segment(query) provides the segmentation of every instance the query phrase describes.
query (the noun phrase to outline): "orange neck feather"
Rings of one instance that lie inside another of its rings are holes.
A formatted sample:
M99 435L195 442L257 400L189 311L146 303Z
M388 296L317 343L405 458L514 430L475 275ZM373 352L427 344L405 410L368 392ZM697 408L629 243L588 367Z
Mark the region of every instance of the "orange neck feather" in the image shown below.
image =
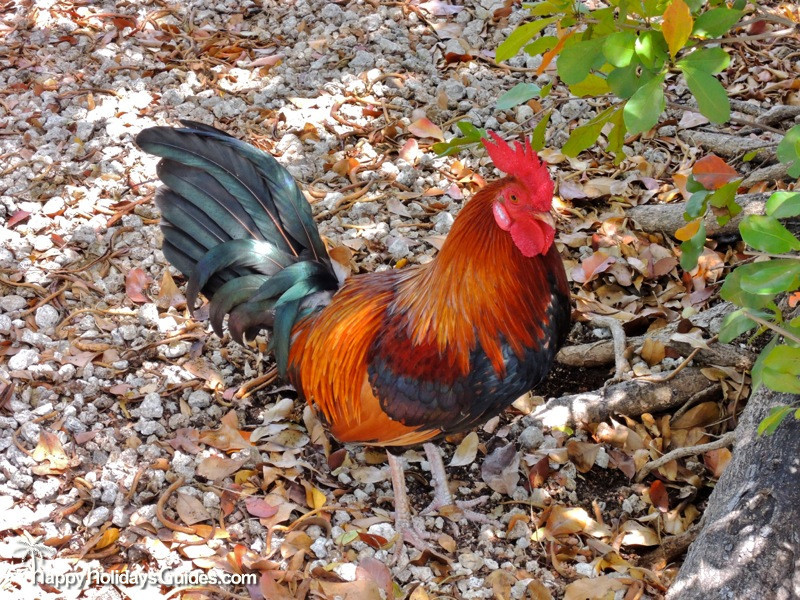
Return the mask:
M545 316L551 293L548 274L553 260L561 260L553 247L544 255L526 259L515 246L510 235L497 226L492 215L492 202L510 178L503 178L484 187L462 208L437 258L421 268L410 270L398 287L395 304L390 310L399 316L403 315L409 335L417 345L437 344L440 354L452 357L455 369L463 375L469 371L470 354L479 342L499 375L505 373L501 344L504 339L520 357L526 348L536 347L542 336L541 323Z

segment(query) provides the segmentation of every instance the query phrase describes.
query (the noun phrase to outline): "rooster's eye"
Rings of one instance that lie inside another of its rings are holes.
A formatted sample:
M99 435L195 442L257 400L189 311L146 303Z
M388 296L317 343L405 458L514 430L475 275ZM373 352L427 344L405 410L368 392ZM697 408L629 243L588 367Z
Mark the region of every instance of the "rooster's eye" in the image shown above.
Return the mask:
M509 196L509 200L510 200L512 204L516 204L520 201L519 200L516 194L510 194Z

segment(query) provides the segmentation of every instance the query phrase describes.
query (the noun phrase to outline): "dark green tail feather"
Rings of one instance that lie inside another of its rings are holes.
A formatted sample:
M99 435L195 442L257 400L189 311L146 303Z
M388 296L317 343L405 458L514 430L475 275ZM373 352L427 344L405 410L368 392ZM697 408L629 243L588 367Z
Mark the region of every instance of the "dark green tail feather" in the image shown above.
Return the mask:
M285 374L293 325L312 309L303 305L318 305L320 294L332 294L338 287L338 282L312 216L311 209L292 177L273 157L212 127L182 120L183 128L153 127L140 132L135 141L142 150L160 157L158 175L166 187L159 190L155 200L162 213L165 257L188 278L187 299L193 309L199 291L211 298L210 319L215 332L221 334L224 315L229 313L228 328L233 339L242 343L263 328L273 328L273 346L280 371Z

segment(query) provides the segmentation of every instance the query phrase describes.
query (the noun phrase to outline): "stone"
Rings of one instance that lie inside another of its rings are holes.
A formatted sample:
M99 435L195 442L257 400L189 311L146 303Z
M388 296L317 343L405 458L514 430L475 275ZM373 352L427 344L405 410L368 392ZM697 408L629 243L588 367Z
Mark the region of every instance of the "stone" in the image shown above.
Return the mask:
M46 304L37 309L35 313L35 323L39 328L46 329L53 327L58 324L60 317L58 312L53 306Z

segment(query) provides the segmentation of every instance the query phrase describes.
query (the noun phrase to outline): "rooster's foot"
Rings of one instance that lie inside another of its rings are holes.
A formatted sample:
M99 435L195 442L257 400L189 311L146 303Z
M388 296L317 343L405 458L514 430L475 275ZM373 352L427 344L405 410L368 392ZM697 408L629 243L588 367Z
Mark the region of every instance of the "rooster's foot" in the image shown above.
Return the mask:
M424 515L437 511L446 507L455 506L461 514L452 514L452 520L457 521L461 516L472 522L494 524L493 520L484 514L471 510L473 508L484 503L488 500L488 496L483 496L470 500L454 501L448 487L444 466L441 455L434 444L426 443L424 449L430 466L432 483L434 487L434 500L420 514Z

